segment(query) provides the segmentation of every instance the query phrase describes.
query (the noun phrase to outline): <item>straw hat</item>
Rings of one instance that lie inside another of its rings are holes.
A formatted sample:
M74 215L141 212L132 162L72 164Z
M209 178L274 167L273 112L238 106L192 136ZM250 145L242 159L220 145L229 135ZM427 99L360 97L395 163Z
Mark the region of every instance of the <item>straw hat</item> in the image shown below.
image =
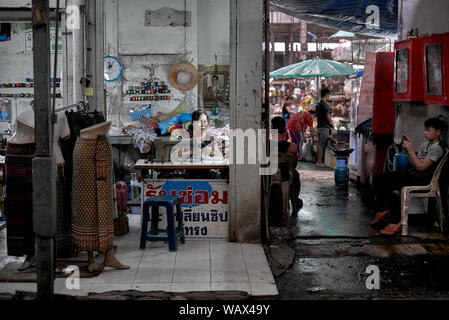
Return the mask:
M192 89L198 83L199 79L199 75L197 69L191 64L187 62L183 62L173 66L170 71L170 83L177 89L181 91L187 91Z

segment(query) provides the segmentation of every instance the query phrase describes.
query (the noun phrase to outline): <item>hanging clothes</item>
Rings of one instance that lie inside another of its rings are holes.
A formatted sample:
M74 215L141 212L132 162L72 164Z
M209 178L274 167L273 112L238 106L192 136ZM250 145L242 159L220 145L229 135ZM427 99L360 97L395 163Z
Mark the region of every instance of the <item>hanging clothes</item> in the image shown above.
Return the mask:
M65 160L65 175L67 192L70 193L72 189L73 163L73 153L77 139L80 135L80 131L85 128L89 127L96 124L102 123L106 121L104 116L102 112L93 112L89 113L83 112L66 112L67 121L69 126L70 132L70 138L61 142L61 148L62 154Z
M57 166L57 215L56 219L57 223L56 236L56 249L57 257L63 257L72 254L75 250L72 239L71 224L70 194L67 189L65 175L65 163L59 143L60 139L68 139L70 136L70 129L68 123L67 118L63 112L60 112L56 114L58 120L54 127L53 133L54 137L54 144L53 148Z
M112 148L106 136L101 135L96 139L79 137L76 143L73 155L74 168L73 169L73 196L72 201L73 211L72 234L75 243L80 251L106 251L112 247L114 234L113 211L112 155Z
M5 212L7 219L7 249L8 255L13 256L34 255L35 249L35 236L33 230L33 209L32 194L33 190L32 171L32 161L35 155L35 143L23 144L7 143L5 163L6 171L6 186Z

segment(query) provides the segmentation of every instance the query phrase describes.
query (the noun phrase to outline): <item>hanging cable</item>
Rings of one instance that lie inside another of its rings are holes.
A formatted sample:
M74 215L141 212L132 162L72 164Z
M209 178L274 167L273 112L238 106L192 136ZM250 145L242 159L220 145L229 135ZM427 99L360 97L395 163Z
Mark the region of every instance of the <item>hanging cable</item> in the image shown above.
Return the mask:
M54 57L53 88L53 93L52 114L52 124L56 124L57 120L55 112L56 108L56 84L57 66L58 48L59 26L59 0L57 0L56 13L56 17L55 38L55 46ZM53 135L54 125L53 127L52 125L52 137Z

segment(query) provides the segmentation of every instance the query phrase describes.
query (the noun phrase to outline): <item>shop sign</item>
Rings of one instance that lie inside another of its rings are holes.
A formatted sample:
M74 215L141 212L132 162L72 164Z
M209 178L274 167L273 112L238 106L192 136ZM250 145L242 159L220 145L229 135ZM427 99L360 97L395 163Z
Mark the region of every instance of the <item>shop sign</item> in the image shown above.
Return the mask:
M25 26L25 52L32 52L33 50L33 33L32 24L30 23L26 23ZM50 30L49 28L50 36L50 50L53 54L55 50L55 41L56 27L56 23L54 22L50 22ZM58 53L62 53L62 27L61 23L59 23L59 27L58 46Z
M161 180L146 180L144 183L143 193L144 201L150 197L159 196L178 196L181 200L181 207L183 211L184 229L186 239L228 239L228 223L229 219L228 208L228 197L229 185L226 180ZM165 228L166 224L166 219L165 208L161 207L159 210L160 214L159 221L159 227Z

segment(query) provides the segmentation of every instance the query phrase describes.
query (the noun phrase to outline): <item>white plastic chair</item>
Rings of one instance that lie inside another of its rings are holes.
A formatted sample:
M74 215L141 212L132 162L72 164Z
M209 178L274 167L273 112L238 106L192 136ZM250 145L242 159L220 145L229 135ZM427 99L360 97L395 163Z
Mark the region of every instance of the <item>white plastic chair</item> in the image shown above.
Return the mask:
M449 151L447 148L445 154L439 163L434 173L431 181L429 185L423 186L407 186L402 188L401 193L401 207L402 235L405 236L407 235L408 218L408 209L411 198L428 198L432 197L436 198L438 210L439 219L439 223L441 231L443 232L444 222L444 211L439 184L439 180L442 170L444 166L447 161L449 155Z

